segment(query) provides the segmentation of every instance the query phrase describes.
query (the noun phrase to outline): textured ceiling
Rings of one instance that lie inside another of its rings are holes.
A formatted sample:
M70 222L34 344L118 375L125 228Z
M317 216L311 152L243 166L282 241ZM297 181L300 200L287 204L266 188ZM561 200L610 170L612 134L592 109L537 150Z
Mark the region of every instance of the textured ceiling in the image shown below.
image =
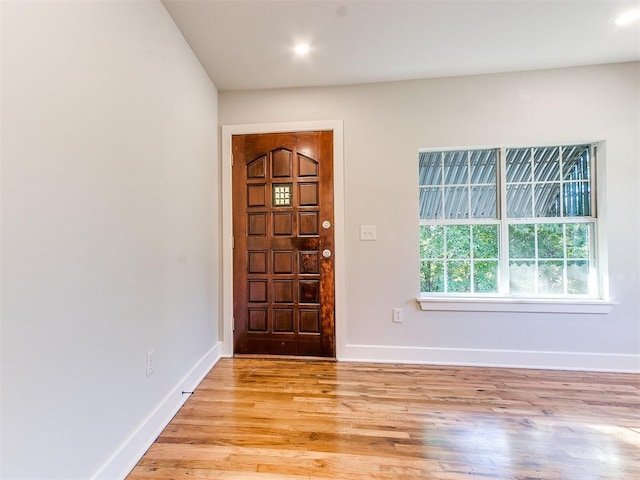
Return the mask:
M219 90L252 89L351 84L424 78L528 70L640 60L640 24L620 28L614 22L615 18L627 10L640 7L640 1L588 0L479 0L415 1L399 0L291 1L249 0L161 0ZM293 44L302 41L311 43L311 53L306 59L293 55Z

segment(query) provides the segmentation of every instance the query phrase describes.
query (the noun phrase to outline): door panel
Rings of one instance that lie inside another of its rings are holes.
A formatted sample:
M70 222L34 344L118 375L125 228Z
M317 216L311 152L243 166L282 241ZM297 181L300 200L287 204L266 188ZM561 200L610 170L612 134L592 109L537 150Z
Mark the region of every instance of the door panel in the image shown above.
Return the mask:
M333 166L333 132L295 132L272 134L238 135L232 137L233 164L232 171L234 242L234 352L239 353L335 357L334 293Z

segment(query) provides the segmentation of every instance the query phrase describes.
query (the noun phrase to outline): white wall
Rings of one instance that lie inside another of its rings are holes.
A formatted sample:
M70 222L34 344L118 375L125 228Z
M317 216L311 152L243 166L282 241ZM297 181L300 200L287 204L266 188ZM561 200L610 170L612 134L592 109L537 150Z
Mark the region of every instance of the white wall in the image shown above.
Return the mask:
M214 361L218 339L218 229L217 92L159 1L51 1L47 2L2 1L2 170L1 193L2 360L1 477L5 479L57 479L117 478L182 401L181 388L191 388ZM155 374L145 377L145 355L155 350Z
M429 362L467 363L599 369L640 370L640 290L638 277L640 222L638 211L640 104L640 65L635 63L615 65L341 87L276 90L220 93L219 119L222 125L336 119L344 120L345 150L346 283L347 317L335 319L346 324L345 358ZM526 145L606 140L608 250L611 298L618 303L609 315L422 312L415 299L419 291L418 247L417 151L422 147ZM377 242L360 242L358 236L360 224L377 225ZM404 308L404 324L392 324L392 307Z

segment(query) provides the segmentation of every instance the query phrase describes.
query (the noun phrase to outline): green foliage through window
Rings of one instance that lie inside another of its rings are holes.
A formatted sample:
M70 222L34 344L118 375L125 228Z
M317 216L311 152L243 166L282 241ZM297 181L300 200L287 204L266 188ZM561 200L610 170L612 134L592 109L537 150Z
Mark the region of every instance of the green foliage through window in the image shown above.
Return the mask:
M423 225L420 230L421 274L421 291L425 292L488 293L496 293L498 286L498 225Z

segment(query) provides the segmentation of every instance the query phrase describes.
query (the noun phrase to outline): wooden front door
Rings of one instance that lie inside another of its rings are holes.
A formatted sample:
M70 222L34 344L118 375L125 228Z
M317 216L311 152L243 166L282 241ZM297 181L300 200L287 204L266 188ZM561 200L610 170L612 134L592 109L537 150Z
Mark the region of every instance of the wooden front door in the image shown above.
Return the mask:
M234 352L238 354L264 354L335 357L334 309L333 132L323 132L236 135L232 137L233 164L232 169L234 250L233 258L234 294Z

